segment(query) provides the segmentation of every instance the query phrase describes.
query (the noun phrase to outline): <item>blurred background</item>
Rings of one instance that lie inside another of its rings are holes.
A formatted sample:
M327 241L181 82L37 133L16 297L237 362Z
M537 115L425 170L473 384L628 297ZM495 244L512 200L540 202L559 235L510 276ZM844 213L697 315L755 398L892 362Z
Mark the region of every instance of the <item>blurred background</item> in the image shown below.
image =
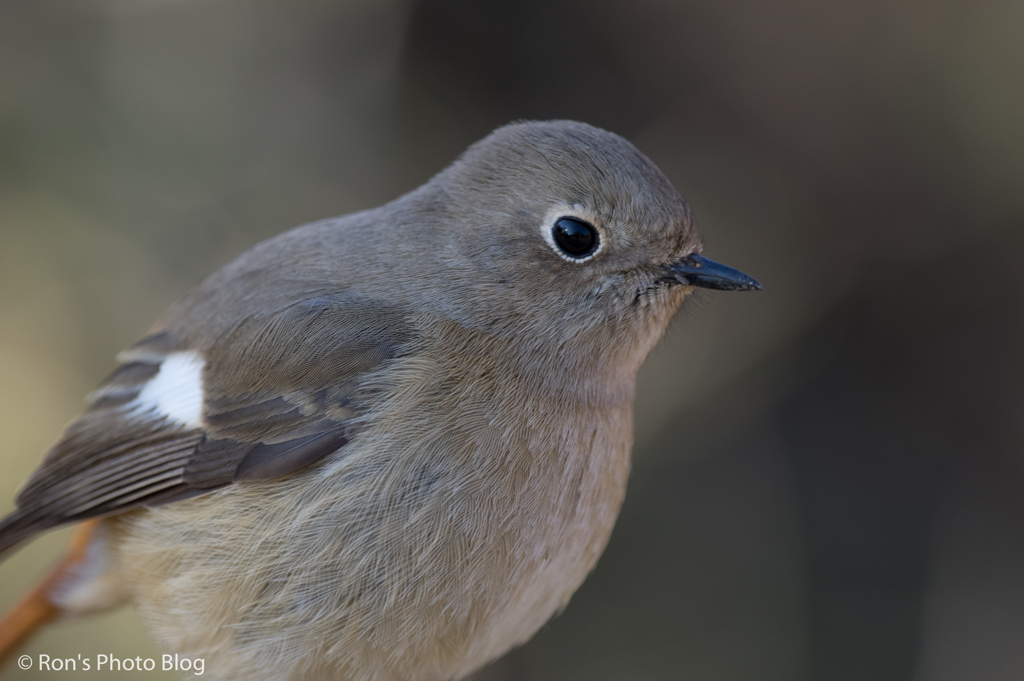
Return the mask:
M0 511L8 511L18 487L122 349L136 340L180 292L252 244L300 223L375 206L417 186L496 126L517 119L573 118L611 129L630 139L665 171L696 212L709 256L741 269L763 282L761 294L704 294L689 302L640 376L634 470L623 513L605 556L567 609L528 644L478 675L478 681L1017 680L1024 678L1024 82L1024 4L1016 0L631 0L349 0L38 0L0 2ZM51 627L24 651L32 655L157 657L133 611ZM5 608L56 559L67 530L37 540L0 565L0 607ZM9 664L2 678L49 678ZM117 678L169 678L171 673L145 672Z

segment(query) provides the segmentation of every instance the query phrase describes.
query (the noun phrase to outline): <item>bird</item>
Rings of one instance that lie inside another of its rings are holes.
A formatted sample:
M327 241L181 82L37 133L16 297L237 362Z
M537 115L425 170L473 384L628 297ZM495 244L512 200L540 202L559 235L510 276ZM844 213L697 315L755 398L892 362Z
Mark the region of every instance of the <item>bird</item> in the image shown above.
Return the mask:
M628 140L602 129L574 121L522 121L499 127L422 186L380 207L304 225L256 245L188 291L161 316L144 338L118 355L119 366L96 390L17 495L15 510L0 522L0 556L43 530L70 523L81 524L68 557L0 624L0 648L9 653L54 616L81 616L133 603L157 647L193 662L214 679L343 679L349 681L449 681L463 678L528 639L566 604L599 560L623 501L630 466L636 372L694 289L759 290L754 278L705 257L691 209L665 175Z

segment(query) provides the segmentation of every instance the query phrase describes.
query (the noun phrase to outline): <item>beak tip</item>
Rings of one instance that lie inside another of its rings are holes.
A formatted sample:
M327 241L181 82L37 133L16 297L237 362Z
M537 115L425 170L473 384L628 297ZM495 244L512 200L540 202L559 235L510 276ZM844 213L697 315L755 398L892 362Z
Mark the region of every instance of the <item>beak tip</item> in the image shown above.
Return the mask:
M713 261L701 255L694 254L669 267L675 279L682 284L711 289L733 291L763 290L762 285L750 276L740 271Z

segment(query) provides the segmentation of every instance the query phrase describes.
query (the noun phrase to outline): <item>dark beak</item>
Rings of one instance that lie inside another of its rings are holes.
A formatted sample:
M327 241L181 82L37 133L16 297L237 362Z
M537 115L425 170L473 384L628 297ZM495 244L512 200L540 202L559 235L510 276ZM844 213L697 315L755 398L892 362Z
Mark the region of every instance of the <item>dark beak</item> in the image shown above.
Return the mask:
M705 288L721 290L762 290L762 286L755 280L742 272L699 255L694 254L666 267L673 278L681 284Z

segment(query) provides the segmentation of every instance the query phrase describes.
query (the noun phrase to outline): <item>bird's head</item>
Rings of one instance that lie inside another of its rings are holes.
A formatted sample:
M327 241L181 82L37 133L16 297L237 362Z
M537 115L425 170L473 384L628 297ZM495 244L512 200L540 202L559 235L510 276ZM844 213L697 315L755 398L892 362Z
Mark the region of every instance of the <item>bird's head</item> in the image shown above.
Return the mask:
M565 344L583 341L593 335L609 342L640 348L655 343L687 295L698 287L726 290L752 290L762 288L753 278L704 257L694 218L686 202L656 165L622 137L589 125L568 121L518 123L503 127L469 148L459 160L425 187L444 195L438 200L448 208L448 220L435 221L447 246L441 255L449 269L448 281L460 283L452 292L474 307L469 317L492 330Z

